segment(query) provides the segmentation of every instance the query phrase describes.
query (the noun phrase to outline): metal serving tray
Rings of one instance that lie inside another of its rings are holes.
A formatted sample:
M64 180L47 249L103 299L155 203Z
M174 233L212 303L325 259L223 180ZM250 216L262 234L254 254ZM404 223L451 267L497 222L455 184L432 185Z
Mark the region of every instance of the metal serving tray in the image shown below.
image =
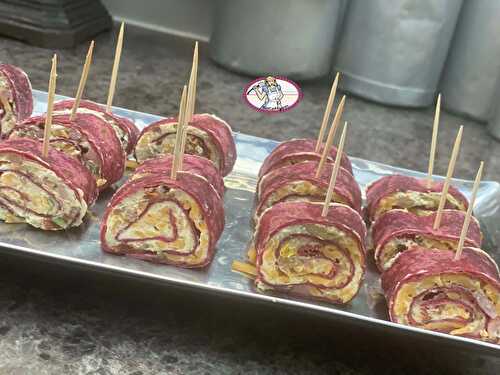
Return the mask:
M47 232L35 229L23 224L10 224L0 223L0 245L2 251L25 253L63 264L74 264L112 273L119 273L163 283L165 287L180 286L251 300L283 305L303 311L311 311L324 318L332 318L346 322L362 324L369 328L382 328L393 334L406 334L440 341L440 345L456 345L478 352L500 355L500 346L475 340L400 325L388 321L385 301L380 296L380 280L372 261L369 265L367 274L359 295L348 306L338 306L293 298L283 295L258 293L253 286L253 282L242 275L231 271L232 260L245 260L247 248L252 236L250 221L257 173L263 160L276 145L274 141L241 134L235 134L238 157L234 170L225 180L227 191L225 196L226 226L218 245L214 262L205 270L189 270L162 265L157 265L125 257L106 254L101 251L99 240L99 225L105 206L113 192L104 192L81 227L62 232ZM497 246L500 235L500 184L496 182L481 182L475 209L475 214L480 220L486 239L484 249L490 252L498 263L500 256ZM371 182L385 175L399 173L415 176L425 176L421 173L355 158L351 158L356 179L363 189ZM116 113L133 119L140 128L161 118L153 115L115 108ZM43 113L46 107L46 93L34 91L36 114ZM454 180L454 184L469 196L472 185L472 181Z

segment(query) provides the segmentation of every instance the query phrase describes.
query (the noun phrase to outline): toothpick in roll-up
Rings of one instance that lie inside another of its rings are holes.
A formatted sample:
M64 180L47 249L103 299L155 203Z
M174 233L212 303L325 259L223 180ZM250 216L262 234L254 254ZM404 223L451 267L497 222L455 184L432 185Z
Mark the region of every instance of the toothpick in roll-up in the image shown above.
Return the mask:
M334 102L340 74L338 71L332 84L331 90L323 116L321 126L319 131L316 145L315 150L316 153L320 153L322 143L323 143L324 134L327 126L330 115Z
M446 176L441 193L438 207L434 222L433 229L438 229L440 225L443 210L448 199L448 193L459 152L462 137L463 129L461 125L457 134L450 159Z

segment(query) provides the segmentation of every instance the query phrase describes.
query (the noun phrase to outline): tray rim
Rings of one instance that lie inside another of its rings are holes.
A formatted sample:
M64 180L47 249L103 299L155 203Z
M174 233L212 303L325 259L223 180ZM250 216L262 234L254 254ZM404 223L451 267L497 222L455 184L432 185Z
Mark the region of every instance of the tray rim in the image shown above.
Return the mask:
M345 317L355 321L359 321L364 323L377 324L393 329L416 333L420 335L429 335L441 339L455 341L455 344L478 345L483 347L489 352L500 354L500 345L469 338L458 336L454 336L447 334L405 325L363 315L347 311L336 309L334 304L330 307L312 302L304 302L297 299L287 298L259 293L226 288L209 284L204 284L192 281L177 279L162 275L153 274L146 272L99 263L79 258L57 254L49 253L39 250L17 245L8 244L0 241L0 251L7 249L19 251L25 254L69 263L80 266L84 266L90 269L96 268L152 281L186 287L193 289L199 289L231 296L242 297L248 300L256 299L265 302L270 302L274 304L280 304L289 307L296 307L303 311L312 311L325 314L332 314L338 317Z
M242 298L249 302L256 301L297 308L303 312L316 312L328 317L345 318L353 321L395 330L395 333L417 334L418 336L442 340L455 345L461 344L466 348L481 349L486 354L500 354L500 345L470 338L462 337L405 325L348 311L337 309L335 305L328 306L309 301L305 301L260 293L255 291L251 292L214 285L176 278L108 264L101 263L76 257L52 253L27 247L0 241L0 250L3 254L7 249L16 251L20 253L11 255L27 255L49 260L59 261L62 265L67 263L88 268L124 275L157 282L164 284L211 292L217 294ZM425 173L404 168L391 166L387 164L354 157L350 158L362 162L369 162L378 166L392 169L404 174L420 174L425 177ZM278 144L278 141L255 136L239 132L233 132L233 134L253 139L257 141ZM150 116L160 119L165 117L113 106L113 109L133 114ZM487 185L500 187L500 182L490 180L481 182L482 186ZM456 182L472 184L472 180L453 178ZM46 91L32 90L37 94L46 95ZM62 99L67 97L58 95L56 99ZM443 176L435 175L436 179L443 179Z

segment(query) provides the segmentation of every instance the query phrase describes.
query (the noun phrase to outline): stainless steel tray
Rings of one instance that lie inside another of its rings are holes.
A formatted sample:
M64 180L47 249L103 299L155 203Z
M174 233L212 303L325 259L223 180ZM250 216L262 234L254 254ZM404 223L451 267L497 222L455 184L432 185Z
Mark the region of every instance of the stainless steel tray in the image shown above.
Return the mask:
M424 338L440 341L440 345L458 345L477 352L500 355L500 346L475 340L438 333L388 322L385 301L379 297L379 276L372 263L368 268L367 276L359 294L351 304L342 307L292 298L287 296L257 293L252 281L237 273L231 272L231 264L234 259L244 260L252 232L250 222L257 173L263 160L276 145L274 141L241 134L235 134L238 158L233 172L225 179L227 190L225 198L226 218L226 227L217 247L216 257L207 270L189 270L149 263L124 257L109 255L101 252L99 240L99 223L105 206L113 191L103 194L82 226L68 231L55 233L40 231L23 224L10 224L0 223L0 245L2 251L26 253L64 264L74 264L112 273L120 273L139 278L148 279L162 283L167 287L175 285L251 300L283 305L300 310L314 311L320 318L333 318L346 322L363 324L368 328L382 328L393 334L419 335ZM476 216L480 219L486 238L485 250L489 251L498 263L500 256L497 246L500 235L500 184L496 182L481 182L475 210ZM384 175L399 173L423 177L422 173L389 166L351 157L356 178L363 190L367 184ZM116 113L132 118L140 128L159 119L158 116L115 108ZM46 93L35 91L35 113L44 113L46 105ZM468 195L472 186L472 181L455 180L454 184Z

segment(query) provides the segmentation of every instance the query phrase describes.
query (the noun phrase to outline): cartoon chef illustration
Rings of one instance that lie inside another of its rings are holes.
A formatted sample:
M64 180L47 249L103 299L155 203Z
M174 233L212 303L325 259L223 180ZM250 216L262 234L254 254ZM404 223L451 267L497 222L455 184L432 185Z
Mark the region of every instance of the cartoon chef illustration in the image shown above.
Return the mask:
M263 103L260 108L267 110L280 111L283 107L281 101L284 95L280 86L275 77L269 76L264 80L260 81L255 84L248 90L247 95L254 91L259 99L259 100L264 102Z

